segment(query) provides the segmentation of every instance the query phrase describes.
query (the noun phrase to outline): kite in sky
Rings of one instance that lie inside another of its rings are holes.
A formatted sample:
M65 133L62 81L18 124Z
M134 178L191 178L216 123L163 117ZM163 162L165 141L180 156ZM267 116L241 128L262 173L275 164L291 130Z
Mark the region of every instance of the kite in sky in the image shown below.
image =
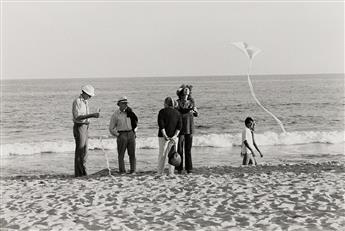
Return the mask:
M249 64L247 76L248 78L248 82L250 89L252 95L254 99L259 106L276 120L280 126L283 132L286 133L286 131L281 121L272 113L265 108L259 101L256 97L254 91L251 81L250 76L251 68L253 60L253 59L257 54L261 52L261 50L255 47L251 46L244 42L236 42L232 44L240 49L240 50L246 54L249 59Z

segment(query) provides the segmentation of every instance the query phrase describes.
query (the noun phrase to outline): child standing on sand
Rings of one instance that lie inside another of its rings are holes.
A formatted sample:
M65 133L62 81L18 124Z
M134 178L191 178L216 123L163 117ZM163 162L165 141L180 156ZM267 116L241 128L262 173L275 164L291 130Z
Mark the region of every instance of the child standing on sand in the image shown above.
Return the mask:
M251 117L247 117L245 120L245 127L242 133L242 144L241 155L243 159L242 165L253 165L253 166L257 165L257 163L255 158L254 147L259 153L262 158L263 156L261 152L257 146L254 137L254 132L255 122Z

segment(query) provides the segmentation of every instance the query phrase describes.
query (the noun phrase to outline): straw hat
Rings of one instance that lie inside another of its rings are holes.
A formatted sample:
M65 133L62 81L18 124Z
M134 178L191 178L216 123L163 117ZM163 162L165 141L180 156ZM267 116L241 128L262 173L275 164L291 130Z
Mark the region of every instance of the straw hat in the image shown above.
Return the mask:
M81 90L83 90L81 91L92 97L95 95L94 91L94 87L90 85L84 85L86 86L82 86Z
M128 103L128 100L126 96L122 96L117 102L117 104L122 103Z

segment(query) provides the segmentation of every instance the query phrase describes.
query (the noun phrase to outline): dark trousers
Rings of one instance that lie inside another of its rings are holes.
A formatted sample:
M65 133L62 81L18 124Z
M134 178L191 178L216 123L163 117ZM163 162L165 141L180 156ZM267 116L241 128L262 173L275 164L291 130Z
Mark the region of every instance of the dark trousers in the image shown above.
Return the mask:
M73 128L73 132L75 140L75 146L76 144L75 151L75 160L74 164L75 168L75 176L77 177L82 176L86 176L87 174L85 164L87 159L88 143L88 128L89 126L85 124L77 124L75 123Z
M136 143L135 138L135 134L132 130L127 132L120 132L119 136L117 138L117 148L118 154L119 172L122 173L126 172L125 168L124 157L126 150L127 150L129 157L130 167L130 171L135 173L136 169L136 165L135 148Z
M177 152L180 154L181 158L181 165L175 168L179 171L182 171L183 169L183 157L185 154L185 170L189 171L193 169L192 162L191 150L192 146L193 136L192 134L185 134L179 136L178 144L178 148Z

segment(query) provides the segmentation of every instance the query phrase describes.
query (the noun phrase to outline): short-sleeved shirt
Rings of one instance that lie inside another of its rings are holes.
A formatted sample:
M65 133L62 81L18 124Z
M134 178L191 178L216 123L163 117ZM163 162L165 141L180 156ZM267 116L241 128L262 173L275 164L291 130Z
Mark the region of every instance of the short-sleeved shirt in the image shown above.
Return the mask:
M252 153L246 146L244 143L244 141L247 141L248 145L253 149L254 145L253 144L253 137L252 132L249 128L245 127L245 128L242 132L242 145L241 154L247 154Z
M159 125L158 137L163 137L162 131L160 130L165 129L167 137L173 137L177 129L181 131L182 126L182 122L180 113L176 109L169 107L160 110L158 116L158 127Z
M81 115L85 115L89 114L89 109L88 102L89 101L85 100L81 95L73 101L72 108L73 122L79 124L87 124L89 123L89 119L79 120L77 120L77 117Z
M130 117L127 116L127 112L125 111L120 111L118 108L111 117L109 128L110 133L114 135L118 132L125 131L130 131L132 130L131 121Z

